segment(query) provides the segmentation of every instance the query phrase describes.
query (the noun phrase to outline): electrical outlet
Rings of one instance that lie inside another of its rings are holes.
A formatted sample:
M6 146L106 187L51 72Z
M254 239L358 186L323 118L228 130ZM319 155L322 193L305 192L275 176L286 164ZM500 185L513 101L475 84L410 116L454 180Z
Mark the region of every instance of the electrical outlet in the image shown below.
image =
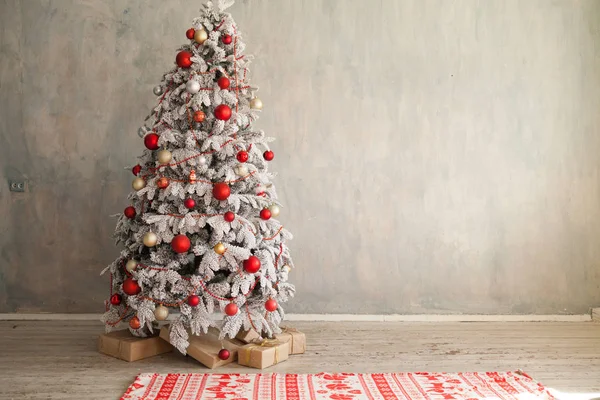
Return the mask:
M9 185L10 191L15 192L25 192L26 184L27 183L23 180L18 180L20 181L14 180L9 180Z

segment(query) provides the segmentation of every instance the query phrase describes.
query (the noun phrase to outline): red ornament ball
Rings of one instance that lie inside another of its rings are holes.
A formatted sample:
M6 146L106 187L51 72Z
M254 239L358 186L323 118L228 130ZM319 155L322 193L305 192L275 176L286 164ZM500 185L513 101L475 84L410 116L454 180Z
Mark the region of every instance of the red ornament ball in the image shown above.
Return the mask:
M237 314L238 312L238 306L234 303L230 303L226 305L225 310L224 310L226 315L231 316L233 316Z
M159 138L159 135L155 133L148 133L144 138L144 143L146 147L150 150L155 150L159 148L158 142Z
M265 220L269 220L271 217L271 212L270 210L265 208L261 210L260 215L261 219Z
M219 78L217 82L219 87L222 89L226 89L230 87L230 80L225 76L223 76Z
M196 295L192 295L190 296L189 296L187 301L188 303L191 307L196 307L200 302L200 297Z
M243 262L243 267L246 272L251 273L255 273L259 271L261 266L260 260L255 256L250 256L248 259Z
M189 52L184 50L184 51L179 52L176 57L176 62L179 67L184 68L189 68L192 64L191 58L193 54Z
M230 355L230 354L229 350L225 349L221 349L218 354L218 356L221 360L225 360L229 359Z
M138 317L136 316L135 316L129 321L129 325L133 330L138 329L141 327L141 323Z
M270 161L274 159L274 153L272 151L268 150L263 153L263 156L266 161Z
M270 299L265 302L265 309L270 312L277 310L278 305L275 299Z
M202 111L195 111L193 115L193 117L194 121L200 123L204 121L206 117L205 113Z
M228 212L224 213L224 220L228 222L233 222L235 218L235 214L231 211L226 211Z
M239 162L242 163L246 162L249 158L249 153L243 150L238 152L236 157Z
M132 169L132 173L136 176L140 173L142 168L141 165L137 164L139 165L135 165Z
M173 250L177 253L185 253L190 249L191 245L190 239L185 235L181 234L176 236L175 236L171 242L171 246Z
M115 306L116 306L120 305L122 300L122 296L119 294L113 294L110 299L110 303Z
M188 198L184 200L184 206L189 209L193 209L194 208L196 203L195 203L194 199L190 198Z
M233 40L232 36L228 34L224 34L222 38L222 42L227 45L231 44Z
M228 185L224 183L218 183L214 185L213 190L213 197L218 200L222 201L227 199L230 195L231 191L229 185Z
M195 29L191 28L186 31L186 37L191 40L194 39L195 31Z
M141 289L137 282L132 278L128 278L123 281L122 288L124 293L128 295L136 295L140 293Z
M135 209L133 206L129 206L125 208L124 213L124 214L127 218L131 219L135 218L136 214L136 210Z
M225 121L229 120L231 118L232 112L231 108L227 105L225 104L221 104L216 107L214 111L214 115L217 119Z
M156 184L158 188L163 189L167 188L169 185L169 179L165 177L160 177L162 178L157 179Z

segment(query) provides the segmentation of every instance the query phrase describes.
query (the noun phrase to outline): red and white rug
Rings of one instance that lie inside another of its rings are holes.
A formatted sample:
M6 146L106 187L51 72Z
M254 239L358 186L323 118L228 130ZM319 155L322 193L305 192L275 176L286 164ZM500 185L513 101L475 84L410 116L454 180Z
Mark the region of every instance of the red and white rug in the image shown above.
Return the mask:
M522 372L490 373L391 373L369 374L339 373L295 374L140 374L121 399L126 400L194 400L215 399L248 400L354 400L439 399L444 400L461 399L512 400L555 399L542 385Z

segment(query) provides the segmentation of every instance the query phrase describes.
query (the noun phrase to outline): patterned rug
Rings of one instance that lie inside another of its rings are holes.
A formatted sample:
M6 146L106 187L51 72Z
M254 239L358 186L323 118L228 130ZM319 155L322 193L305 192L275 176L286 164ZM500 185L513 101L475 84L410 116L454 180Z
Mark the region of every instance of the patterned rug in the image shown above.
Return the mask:
M298 374L140 374L121 399L126 400L202 400L207 399L270 400L352 400L439 399L444 400L461 399L512 400L555 399L546 389L527 375L519 371L502 373L497 372L481 373L391 373L369 374L340 373Z

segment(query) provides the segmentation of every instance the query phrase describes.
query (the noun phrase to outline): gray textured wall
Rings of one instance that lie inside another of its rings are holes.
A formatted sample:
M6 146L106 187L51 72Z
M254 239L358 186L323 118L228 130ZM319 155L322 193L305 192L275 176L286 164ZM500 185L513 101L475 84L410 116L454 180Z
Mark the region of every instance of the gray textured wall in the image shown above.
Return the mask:
M512 0L253 0L237 3L232 11L256 60L252 75L266 106L258 125L280 140L275 143L278 190L286 206L281 218L296 237L294 242L298 295L288 309L293 312L326 313L582 313L600 301L600 33L600 1ZM0 1L0 178L27 178L30 190L23 194L10 193L5 179L0 184L0 312L99 312L108 289L108 278L97 275L118 253L110 238L115 221L108 216L123 210L132 177L123 167L131 165L143 146L135 131L155 99L150 90L168 68L201 1L105 0L4 0Z

